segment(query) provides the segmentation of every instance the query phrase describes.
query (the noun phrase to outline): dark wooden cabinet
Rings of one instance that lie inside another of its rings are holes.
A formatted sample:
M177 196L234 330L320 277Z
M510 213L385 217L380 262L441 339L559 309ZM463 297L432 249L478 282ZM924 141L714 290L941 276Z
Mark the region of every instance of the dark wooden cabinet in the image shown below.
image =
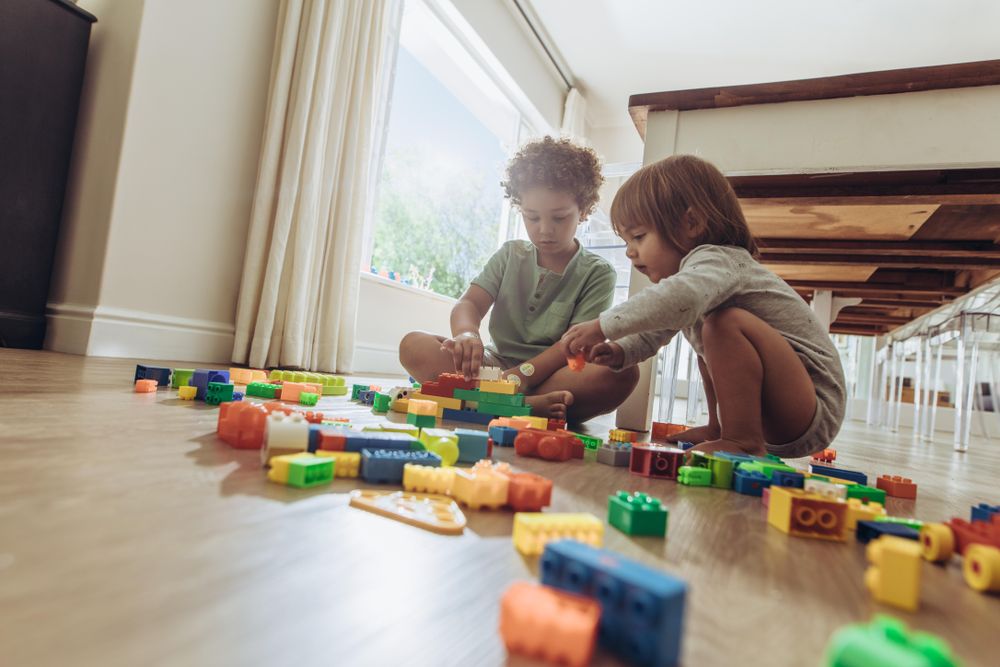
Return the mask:
M73 4L62 0L0 0L0 347L41 348L45 334L45 310L73 143L91 28L97 18Z

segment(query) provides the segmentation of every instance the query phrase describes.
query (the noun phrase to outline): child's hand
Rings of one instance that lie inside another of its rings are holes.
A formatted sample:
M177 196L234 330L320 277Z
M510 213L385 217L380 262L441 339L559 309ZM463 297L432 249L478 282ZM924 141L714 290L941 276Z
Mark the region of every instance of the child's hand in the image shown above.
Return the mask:
M465 332L452 338L443 340L441 349L452 353L456 371L462 373L466 380L477 378L482 363L484 350L482 342L478 335L474 332Z
M588 361L595 364L615 368L621 368L624 362L624 350L618 343L612 342L602 342L593 346L588 357Z
M570 328L562 337L562 341L567 351L567 356L572 356L581 351L587 353L594 346L605 341L606 337L601 329L599 320L595 319L588 322L578 324Z

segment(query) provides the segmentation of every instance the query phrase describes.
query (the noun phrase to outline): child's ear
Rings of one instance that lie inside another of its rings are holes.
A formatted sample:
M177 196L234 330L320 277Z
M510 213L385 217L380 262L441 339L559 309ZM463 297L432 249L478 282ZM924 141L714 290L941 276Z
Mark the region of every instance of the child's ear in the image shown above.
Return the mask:
M704 219L700 212L695 207L689 207L685 212L682 219L684 232L687 240L693 242L702 236L705 228Z

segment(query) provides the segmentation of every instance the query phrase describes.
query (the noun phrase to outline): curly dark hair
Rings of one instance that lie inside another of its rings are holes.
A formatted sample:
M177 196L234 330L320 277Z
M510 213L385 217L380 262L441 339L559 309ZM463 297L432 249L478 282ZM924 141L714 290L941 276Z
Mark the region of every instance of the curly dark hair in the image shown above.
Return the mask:
M593 149L578 145L565 138L555 139L548 135L541 139L532 141L524 145L508 163L505 178L501 183L506 195L514 205L521 206L521 193L533 187L544 187L569 193L573 196L583 216L589 216L599 200L599 189L604 181L601 171L601 160Z

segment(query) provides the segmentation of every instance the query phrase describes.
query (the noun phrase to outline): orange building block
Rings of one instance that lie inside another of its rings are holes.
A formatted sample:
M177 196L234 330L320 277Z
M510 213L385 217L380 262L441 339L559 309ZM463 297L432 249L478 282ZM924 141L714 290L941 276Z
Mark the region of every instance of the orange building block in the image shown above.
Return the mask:
M300 393L305 392L315 393L321 396L323 392L321 384L309 383L283 382L281 387L280 400L294 402L299 402Z
M514 444L516 455L535 457L553 461L566 461L572 458L583 458L583 443L572 434L564 431L552 431L529 428L521 431L515 439Z
M663 423L653 421L651 429L651 441L664 441L668 436L685 431L688 427L681 425L669 423Z
M508 496L507 503L515 512L539 512L542 508L550 505L553 483L550 479L531 473L514 473L509 475L510 481L508 488Z
M262 447L266 420L269 410L263 405L246 401L226 402L220 404L217 426L218 437L235 448L244 449L258 449Z
M253 372L251 369L231 368L229 369L230 377L230 382L236 385L247 385L253 382Z
M899 476L881 475L876 482L876 487L885 491L888 496L914 500L917 496L917 485L913 483L911 479Z
M566 593L549 587L526 582L514 582L501 597L500 633L508 652L542 659L554 663L571 667L581 667L590 663L593 653L601 611L599 603L591 599Z
M579 352L574 355L567 358L567 365L572 372L579 372L583 371L586 365L586 360L583 352Z
M813 453L812 460L814 461L827 464L832 463L836 460L837 454L836 450L828 448L814 454Z
M135 382L134 389L135 393L146 393L155 392L157 389L157 381L153 379L140 379Z

